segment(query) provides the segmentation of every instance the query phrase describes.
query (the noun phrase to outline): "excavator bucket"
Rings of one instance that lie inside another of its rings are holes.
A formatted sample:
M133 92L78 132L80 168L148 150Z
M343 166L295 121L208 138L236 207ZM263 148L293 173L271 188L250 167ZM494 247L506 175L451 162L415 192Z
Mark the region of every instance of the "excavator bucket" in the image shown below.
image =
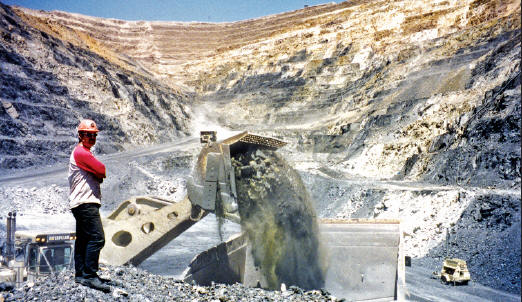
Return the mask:
M106 239L106 243L100 254L100 262L113 265L133 264L138 265L169 242L174 239L210 212L216 212L216 209L223 209L219 214L224 217L239 222L239 216L237 212L237 199L234 170L231 164L231 157L248 150L257 149L276 149L287 144L279 140L243 132L218 142L214 131L205 131L201 133L200 140L204 145L200 153L192 175L187 181L187 197L178 203L172 201L150 196L133 197L123 202L107 217L102 219Z
M112 265L132 264L137 265L186 230L209 212L233 220L239 221L235 176L232 160L243 154L261 149L276 149L286 145L282 141L244 132L217 142L215 132L209 131L201 134L201 141L204 145L199 155L191 177L187 181L187 196L183 201L175 202L153 197L134 197L125 201L106 218L102 219L106 237L106 244L100 255L100 261ZM323 274L324 287L334 295L352 301L391 301L404 299L404 257L402 253L402 238L399 220L330 220L319 221L319 236L326 264ZM246 235L240 234L195 257L183 276L186 281L194 281L201 284L240 282L248 286L267 286L267 281L252 255L252 247Z
M201 132L201 142L206 144L200 153L193 174L187 179L187 189L188 197L192 204L196 205L207 211L216 212L217 208L222 210L215 214L224 217L236 222L239 222L235 176L231 159L237 156L238 154L257 149L269 149L274 150L286 145L286 143L276 139L243 132L218 142L213 142L211 138L215 139L215 135L210 132Z

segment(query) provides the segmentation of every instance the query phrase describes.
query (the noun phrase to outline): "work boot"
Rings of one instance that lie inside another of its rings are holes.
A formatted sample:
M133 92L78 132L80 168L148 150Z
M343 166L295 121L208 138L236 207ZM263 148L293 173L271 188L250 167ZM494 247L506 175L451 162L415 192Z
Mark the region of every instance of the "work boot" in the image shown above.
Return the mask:
M98 277L94 277L92 278L84 279L85 281L81 284L88 287L105 292L105 293L109 293L111 290L110 286L107 285L101 282Z
M114 281L110 279L99 276L97 276L97 277L101 283L114 286L119 286L118 282Z
M96 277L103 283L109 283L113 281L111 280L110 279L99 276Z

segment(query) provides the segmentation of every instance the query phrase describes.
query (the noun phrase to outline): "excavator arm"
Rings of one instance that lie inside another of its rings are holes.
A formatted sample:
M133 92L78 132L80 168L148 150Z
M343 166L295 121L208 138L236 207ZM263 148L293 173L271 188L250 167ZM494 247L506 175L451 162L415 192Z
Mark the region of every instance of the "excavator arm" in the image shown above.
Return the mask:
M138 265L146 259L182 233L208 213L200 208L194 207L187 197L181 202L172 202L154 197L145 196L141 197L133 197L125 201L110 215L102 220L106 239L106 243L100 254L100 262L113 265L120 265L129 264Z

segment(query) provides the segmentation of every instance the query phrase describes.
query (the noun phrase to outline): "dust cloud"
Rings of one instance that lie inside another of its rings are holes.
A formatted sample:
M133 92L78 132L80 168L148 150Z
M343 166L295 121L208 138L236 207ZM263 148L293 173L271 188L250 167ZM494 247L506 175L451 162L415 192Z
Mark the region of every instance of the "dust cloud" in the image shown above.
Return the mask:
M220 125L223 124L218 120L220 116L215 114L216 110L216 106L212 104L199 104L193 108L193 116L191 121L191 125L190 129L192 129L191 136L196 137L200 137L200 131L216 131L218 136L217 140L232 136L240 132L237 131L233 131Z
M313 205L298 173L288 165L284 159L274 151L257 149L239 154L232 160L235 170L237 190L242 229L246 232L251 243L254 263L263 273L270 289L279 289L282 282L289 286L295 285L305 289L316 289L324 287L324 278L321 258L317 218Z

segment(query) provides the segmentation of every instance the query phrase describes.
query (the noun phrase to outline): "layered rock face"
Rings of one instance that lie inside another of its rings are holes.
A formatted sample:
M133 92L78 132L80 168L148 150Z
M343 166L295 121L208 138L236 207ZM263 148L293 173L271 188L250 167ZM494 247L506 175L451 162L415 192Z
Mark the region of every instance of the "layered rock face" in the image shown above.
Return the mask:
M221 55L222 60L207 61L205 71L194 65L194 73L201 71L194 83L206 103L215 103L221 110L220 124L226 124L235 129L278 130L283 138L295 137L295 148L316 155L314 161L322 158L349 174L363 177L424 179L438 182L509 186L519 183L519 121L519 107L520 9L518 3L494 2L403 2L373 1L333 7L340 8L320 17L321 23L304 29L290 30L285 34ZM502 99L503 110L488 110L497 99Z
M77 140L75 128L81 118L95 119L101 131L97 148L98 153L109 153L122 150L134 145L164 142L186 135L191 111L186 105L192 96L174 90L145 73L129 67L123 68L86 49L33 28L17 16L8 6L0 5L0 27L2 38L0 46L0 99L2 106L0 113L0 169L13 168L25 168L35 165L41 166L67 158Z
M30 24L67 40L74 40L118 64L133 70L151 73L175 87L186 87L199 93L195 99L213 112L208 118L234 130L277 131L282 138L293 140L296 149L326 158L350 174L366 177L427 179L439 182L510 186L520 182L519 141L518 94L520 50L520 5L515 1L438 1L426 3L417 1L351 1L313 7L258 19L229 23L134 22L96 18L60 12L46 12L23 9L19 11ZM494 109L492 103L503 103ZM460 160L448 162L448 158Z
M51 30L62 32L61 28L64 26L73 31L87 34L116 53L121 53L133 58L153 73L160 75L165 79L174 79L178 84L182 83L187 84L186 88L192 88L193 70L187 70L188 66L197 65L208 60L214 61L216 55L222 54L226 55L229 51L253 44L295 29L309 27L311 23L322 22L315 19L322 14L326 14L352 4L333 5L329 4L311 7L304 9L261 18L231 23L170 22L127 21L111 19L105 19L61 12L48 12L31 10L20 8L20 12L27 15L34 22Z
M518 128L517 107L520 51L520 5L515 1L438 1L426 3L417 1L351 1L313 7L258 19L229 23L133 22L95 18L58 12L51 13L25 10L26 18L45 29L63 34L63 28L69 29L85 41L80 34L84 34L116 53L125 54L150 72L177 87L187 87L199 93L196 99L211 107L220 124L235 130L247 129L261 131L276 129L285 140L294 137L295 148L317 154L332 160L349 173L366 177L407 178L485 185L511 186L520 174L518 139ZM502 102L501 106L487 112L491 102ZM110 56L117 62L123 62L123 56ZM478 141L468 142L469 136L478 137ZM450 163L447 158L461 159Z
M101 151L110 152L127 148L129 144L153 144L207 129L202 126L233 130L246 130L283 139L290 144L280 152L300 171L322 217L355 217L398 218L403 220L406 254L440 260L445 254L445 234L447 230L457 238L450 241L452 255L467 260L474 279L499 289L520 293L520 89L521 13L519 1L506 0L390 1L374 0L322 5L262 18L231 23L134 22L90 17L60 12L46 12L1 6L1 119L0 168L26 167L51 156L60 161L68 155L67 147L74 143L74 128L79 117L93 117L108 131L101 138Z

